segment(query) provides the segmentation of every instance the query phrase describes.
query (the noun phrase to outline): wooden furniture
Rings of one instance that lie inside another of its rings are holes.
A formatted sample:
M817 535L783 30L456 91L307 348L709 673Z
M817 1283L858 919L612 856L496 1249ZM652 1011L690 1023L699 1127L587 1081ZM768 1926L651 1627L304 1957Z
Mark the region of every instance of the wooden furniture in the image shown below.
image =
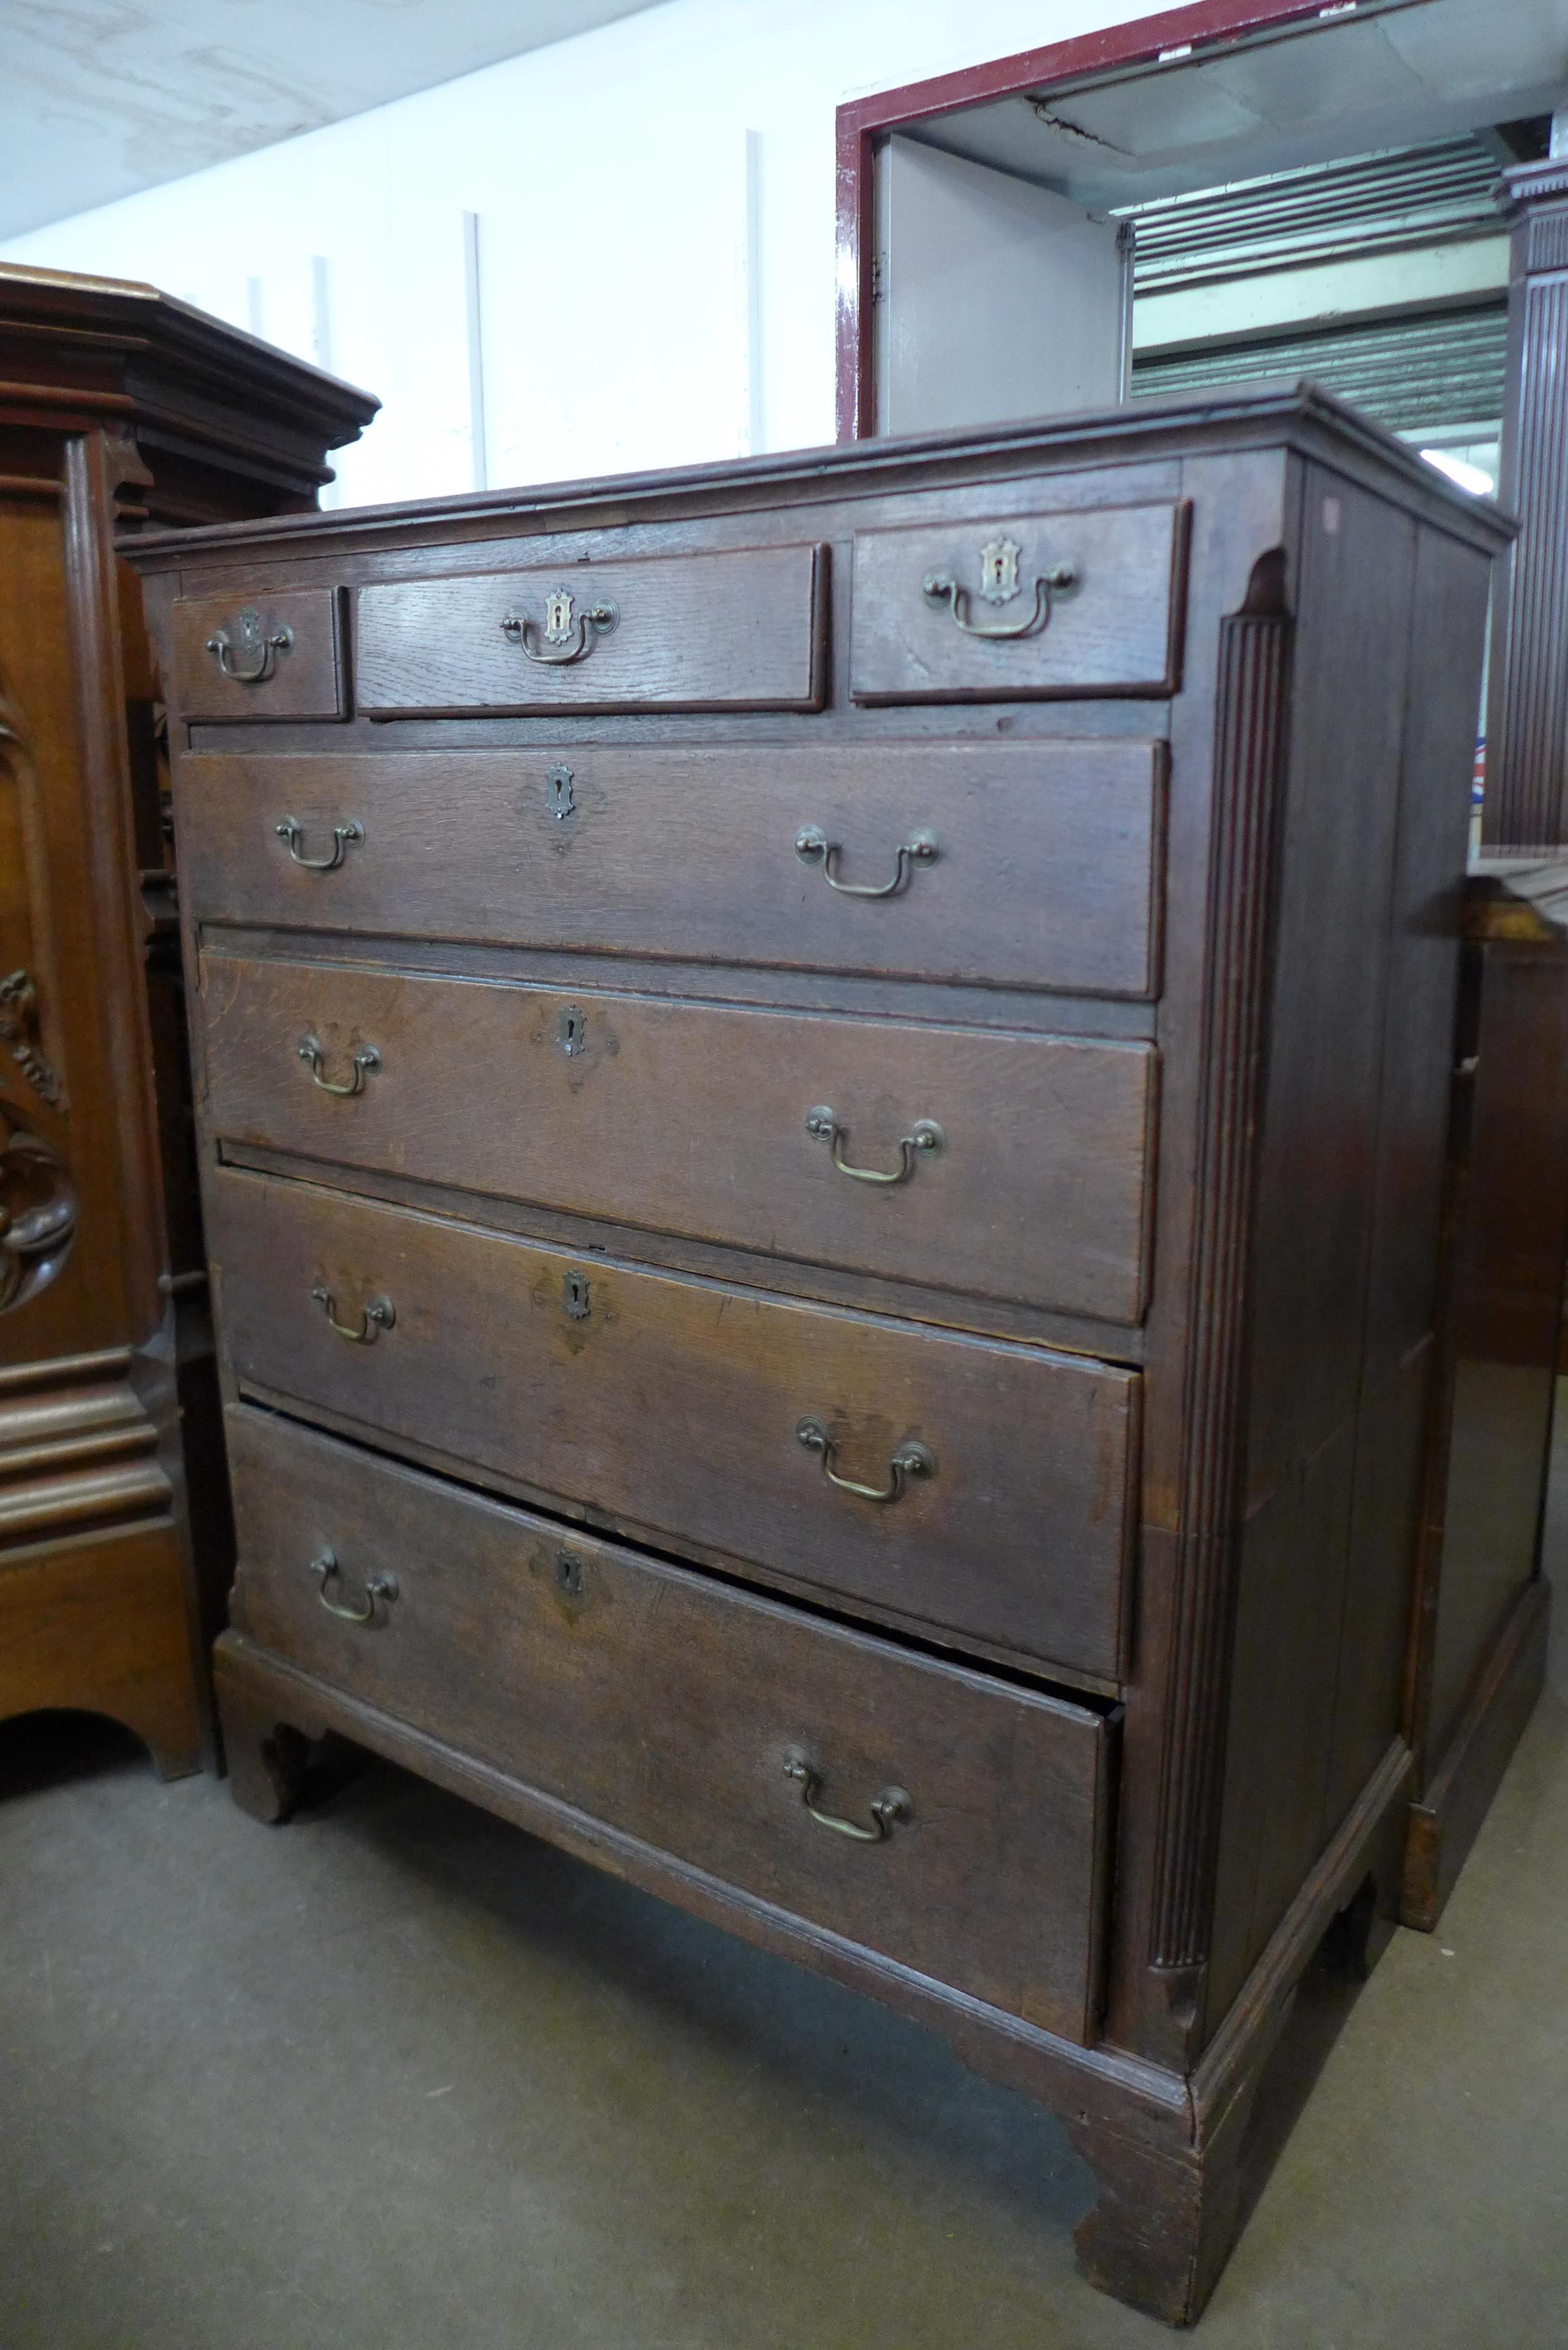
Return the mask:
M376 402L148 287L0 265L0 1718L47 1708L94 1710L124 1721L146 1742L164 1775L194 1768L210 1736L196 1617L215 1628L232 1554L192 1149L172 867L161 808L154 681L134 577L114 555L114 532L145 516L161 524L202 523L313 507L328 449L358 435Z
M1561 1339L1564 1250L1568 1245L1568 860L1534 853L1481 859L1467 883L1434 1423L1407 1711L1419 1773L1407 1847L1402 1921L1433 1929L1544 1682L1551 1590L1540 1565Z
M1542 1687L1550 1592L1539 1558L1568 1219L1568 1146L1561 1107L1568 1023L1568 957L1543 931L1495 906L1484 883L1469 902L1453 1121L1441 1370L1434 1395L1418 1605L1407 1659L1407 1724L1417 1763L1408 1828L1405 1923L1432 1929ZM847 101L837 110L837 428L841 440L874 434L884 401L880 369L889 349L908 373L941 338L943 250L931 244L936 316L913 320L900 303L886 213L888 158L913 136L953 158L1024 161L1005 126L1023 99L1082 137L1084 99L1119 87L1127 97L1151 65L1171 124L1204 120L1199 88L1248 50L1262 72L1282 36L1300 63L1303 38L1317 43L1326 81L1345 92L1356 86L1355 51L1382 43L1374 14L1282 0L1198 0L1192 5ZM1568 478L1562 387L1568 377L1568 161L1560 156L1501 172L1496 194L1510 230L1509 350L1500 497L1519 525L1497 574L1490 624L1483 824L1488 853L1519 858L1568 841L1568 667L1563 660L1563 614L1568 588ZM970 214L965 234L988 247L950 316L964 315L966 337L950 338L970 385L1006 387L971 315L973 287L1012 234L1012 178L998 171L989 224ZM1409 0L1401 21L1436 41L1449 0ZM1523 104L1503 107L1500 89L1469 118L1530 135ZM1524 67L1510 26L1496 44L1501 81ZM1210 149L1211 175L1245 178L1265 167L1262 156L1224 169ZM1124 150L1123 196L1138 192L1136 166ZM1036 146L1032 177L1052 178Z
M1568 468L1565 464L1561 385L1568 351L1568 161L1561 157L1504 172L1497 194L1510 229L1509 354L1508 404L1503 421L1500 496L1520 521L1517 536L1499 571L1488 695L1486 787L1482 810L1483 838L1490 851L1555 846L1568 838L1568 692L1561 653L1560 609L1568 573Z
M1505 526L1352 412L1305 387L610 483L145 539L130 548L167 660L202 1155L240 1536L234 1620L216 1659L235 1794L263 1818L286 1811L316 1734L341 1731L744 1934L897 2003L1062 2114L1100 2182L1079 2246L1098 2282L1178 2322L1201 2308L1237 2226L1237 2159L1258 2082L1302 1970L1334 1918L1393 1914L1413 1761L1401 1707L1428 1389L1469 771L1490 561Z
M1481 863L1468 889L1449 1205L1442 1355L1409 1684L1408 1717L1418 1765L1401 1914L1410 1926L1434 1927L1543 1682L1551 1593L1540 1555L1560 1353L1568 1211L1568 955L1562 911L1568 877L1553 851L1568 826L1568 746L1559 613L1568 568L1568 474L1563 463L1562 380L1568 355L1568 172L1560 158L1506 172L1498 194L1511 230L1509 380L1500 494L1520 525L1499 571L1492 607Z

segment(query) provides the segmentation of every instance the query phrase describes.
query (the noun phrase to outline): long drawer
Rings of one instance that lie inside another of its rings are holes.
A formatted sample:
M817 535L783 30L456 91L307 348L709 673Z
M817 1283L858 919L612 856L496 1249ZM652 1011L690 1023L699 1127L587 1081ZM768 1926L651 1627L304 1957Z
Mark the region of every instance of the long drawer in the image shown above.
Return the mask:
M618 1222L1130 1325L1141 1315L1156 1057L1150 1046L755 1009L597 991L559 991L292 962L234 961L210 953L202 962L210 1118L218 1138L547 1205Z
M925 1659L481 1498L244 1407L228 1418L240 1556L236 1615L255 1642L368 1703L750 1893L1076 2041L1088 2038L1094 2020L1116 1719ZM870 1834L850 1838L815 1819L802 1800Z
M1138 1383L1133 1373L1030 1347L971 1338L556 1250L310 1186L221 1169L209 1188L209 1232L231 1364L237 1381L500 1475L554 1505L961 1640L1108 1680L1119 1674Z
M710 749L605 745L540 751L294 756L202 755L182 760L181 894L199 920L479 941L1139 997L1158 992L1164 745L1154 742L1063 742Z
M814 709L825 695L828 548L807 544L502 569L364 586L356 598L355 691L358 709L372 717L567 710L712 709Z

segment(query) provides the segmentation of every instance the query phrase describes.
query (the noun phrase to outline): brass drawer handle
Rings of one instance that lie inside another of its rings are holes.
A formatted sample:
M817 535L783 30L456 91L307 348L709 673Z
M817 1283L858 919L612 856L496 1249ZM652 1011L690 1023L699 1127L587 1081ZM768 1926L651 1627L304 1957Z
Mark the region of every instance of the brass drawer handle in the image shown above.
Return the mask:
M395 1310L391 1300L384 1295L372 1298L362 1309L360 1326L357 1328L336 1318L334 1297L325 1284L318 1282L313 1285L310 1294L312 1300L322 1306L327 1323L334 1331L346 1340L364 1344L372 1343L379 1328L390 1328L395 1324Z
M1078 575L1075 565L1064 560L1036 577L1033 609L1022 621L981 623L965 616L970 592L950 574L929 573L922 584L922 592L932 604L949 606L954 624L967 636L990 640L1007 640L1025 638L1042 631L1050 620L1052 591L1067 589L1077 584ZM1000 596L991 600L1007 600Z
M938 1470L935 1456L923 1442L907 1439L892 1454L889 1464L889 1482L886 1487L870 1486L842 1477L835 1471L831 1463L838 1447L820 1420L809 1417L799 1420L795 1432L797 1440L805 1449L820 1452L824 1477L835 1489L878 1504L890 1504L899 1500L907 1478L933 1477Z
M876 1844L888 1839L896 1824L909 1821L912 1811L909 1796L899 1788L888 1788L873 1800L868 1807L874 1825L868 1827L819 1808L815 1799L821 1792L820 1775L799 1752L792 1750L785 1757L783 1775L800 1785L802 1804L813 1819L825 1827L855 1841Z
M946 1139L942 1129L934 1120L923 1119L915 1122L909 1132L898 1140L899 1166L890 1172L852 1166L843 1157L840 1147L849 1132L837 1120L833 1108L820 1105L806 1114L805 1128L815 1138L828 1143L834 1166L846 1176L858 1181L885 1186L898 1185L909 1178L919 1156L940 1152Z
M829 887L837 892L859 898L880 899L897 894L917 864L930 864L940 854L937 836L929 830L918 831L897 849L893 878L884 885L852 885L835 877L832 860L841 854L841 843L830 842L820 827L813 825L803 827L795 837L795 854L805 863L820 860L822 872Z
M356 1048L351 1060L352 1076L350 1082L344 1084L329 1081L322 1074L326 1060L319 1041L313 1034L307 1034L300 1039L296 1048L297 1056L309 1067L313 1084L322 1092L337 1097L350 1097L362 1093L367 1076L380 1067L380 1055L376 1046L366 1045Z
M604 598L573 619L573 594L559 588L547 591L545 598L545 620L536 643L531 639L529 619L516 612L506 614L499 623L503 631L533 661L541 665L566 665L585 658L593 649L600 633L608 634L617 625L619 612L613 601Z
M350 1624L368 1626L374 1620L379 1598L389 1607L399 1596L398 1584L389 1575L377 1574L367 1579L365 1602L362 1607L343 1605L327 1597L327 1585L341 1573L335 1554L330 1547L326 1547L310 1562L309 1572L319 1579L319 1602L330 1614Z
M334 827L332 852L327 856L316 858L302 854L299 844L303 838L303 827L296 817L288 815L275 826L276 835L286 842L291 858L301 868L315 872L330 872L341 866L348 845L363 843L365 836L363 827L358 819Z
M231 629L220 628L205 640L204 649L213 656L222 673L231 681L249 684L265 681L275 671L277 655L291 649L295 641L293 629L286 625L268 632L255 608L245 608L236 615Z

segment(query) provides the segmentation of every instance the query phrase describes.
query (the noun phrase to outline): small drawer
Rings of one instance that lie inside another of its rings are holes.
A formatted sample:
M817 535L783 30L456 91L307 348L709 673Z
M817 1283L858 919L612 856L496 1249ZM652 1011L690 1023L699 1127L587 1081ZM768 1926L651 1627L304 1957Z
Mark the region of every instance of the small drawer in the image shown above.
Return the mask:
M753 1896L1076 2042L1090 2038L1096 2017L1118 1718L922 1657L542 1520L242 1406L228 1418L240 1555L235 1618L252 1641L365 1703Z
M563 991L293 962L232 961L209 952L202 963L209 1119L220 1139L561 1209L607 1222L1130 1326L1141 1319L1154 1129L1156 1055L1148 1045L1002 1033L582 990Z
M821 706L826 679L826 547L807 545L508 570L366 586L357 598L356 659L358 706L371 718L650 709L809 710Z
M535 947L1133 997L1158 993L1166 746L1153 742L1056 742L799 747L595 745L525 753L185 756L178 784L182 897L198 920L373 935L523 942Z
M498 1475L539 1500L701 1557L842 1599L854 1608L1107 1681L1118 1677L1139 1384L1136 1374L1037 1347L966 1336L534 1243L300 1183L220 1169L206 1194L226 1350L239 1382Z
M1163 503L1111 509L1024 513L867 533L854 540L850 695L864 703L1173 694L1179 689L1189 509L1182 504Z
M199 723L265 719L329 721L347 716L339 591L327 586L267 595L244 592L177 601L172 608L173 707L182 720Z

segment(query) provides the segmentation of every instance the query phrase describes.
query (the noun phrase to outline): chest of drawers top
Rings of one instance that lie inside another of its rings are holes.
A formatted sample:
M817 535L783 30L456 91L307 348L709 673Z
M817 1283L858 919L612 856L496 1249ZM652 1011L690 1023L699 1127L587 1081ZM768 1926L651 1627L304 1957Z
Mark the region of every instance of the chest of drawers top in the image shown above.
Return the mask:
M388 743L572 739L586 717L606 721L606 740L691 740L692 717L722 717L742 740L788 737L788 722L835 714L854 733L995 733L995 703L1023 705L1015 727L1049 730L1051 703L1113 704L1112 715L1072 712L1071 733L1162 733L1161 709L1181 687L1187 650L1213 629L1205 596L1225 546L1247 573L1279 494L1266 484L1290 453L1323 458L1465 531L1462 506L1406 450L1309 386L1234 393L1197 406L1152 401L1106 418L997 429L988 435L864 443L703 469L139 538L127 546L165 620L171 701L197 748L257 743L275 754L331 723L344 751L369 732ZM1194 492L1210 489L1193 546Z

